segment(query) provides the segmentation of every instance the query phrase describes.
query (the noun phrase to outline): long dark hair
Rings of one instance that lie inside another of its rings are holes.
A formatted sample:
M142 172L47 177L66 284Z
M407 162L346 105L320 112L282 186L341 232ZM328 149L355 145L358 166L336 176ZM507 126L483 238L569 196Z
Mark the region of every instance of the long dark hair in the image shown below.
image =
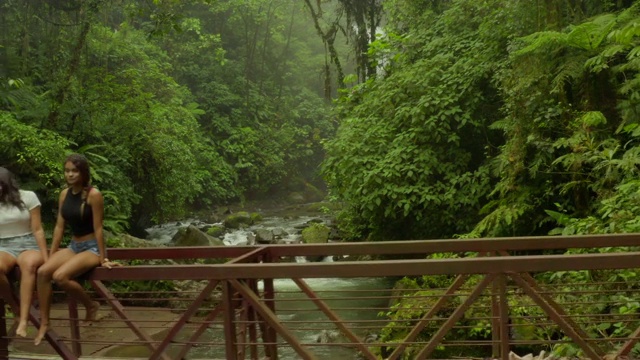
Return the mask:
M86 157L80 154L75 153L67 156L63 165L70 161L78 170L82 179L82 187L83 187L81 196L82 202L81 201L80 211L81 219L83 218L85 206L86 206L88 194L90 190L90 183L91 179L89 167L89 163Z
M15 206L22 210L24 209L25 205L21 199L19 191L19 187L14 175L7 169L3 167L0 167L0 203L5 204L10 204Z

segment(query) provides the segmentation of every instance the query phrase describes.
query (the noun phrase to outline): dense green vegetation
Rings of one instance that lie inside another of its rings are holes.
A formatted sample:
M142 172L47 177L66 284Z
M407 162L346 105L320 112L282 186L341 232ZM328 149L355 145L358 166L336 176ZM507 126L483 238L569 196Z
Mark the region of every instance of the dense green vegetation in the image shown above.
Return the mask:
M562 1L458 0L448 1L392 0L384 2L388 19L382 36L370 46L369 55L379 69L377 75L342 93L337 108L341 123L336 137L327 143L328 156L323 166L333 197L346 205L341 217L351 238L373 240L637 232L640 213L638 205L640 160L640 81L640 3L633 1ZM610 309L583 303L569 310L575 314L610 314L637 313L640 303L629 298L627 281L638 282L638 271L606 272L580 272L538 274L538 282L559 286L591 283L580 290L609 290ZM432 288L446 288L451 282L447 277L404 278L397 286L415 291L384 314L395 322L381 331L383 340L393 342L403 339L414 320L433 304L420 297L436 293ZM628 336L636 327L621 323L586 324L586 334ZM489 323L462 323L471 329L448 335L450 339L490 339ZM529 327L521 340L563 338L563 334L547 326ZM539 308L530 307L530 298L516 296L509 305L515 315L540 316ZM436 357L490 356L486 349L470 354L450 348L439 348ZM581 353L572 343L552 347L556 355L575 356ZM438 329L426 328L419 337L426 340ZM418 348L409 348L404 356L412 359ZM456 304L437 314L445 318ZM619 251L624 249L607 248L593 251ZM604 301L595 295L588 300Z
M343 206L340 222L349 240L379 240L633 232L640 231L640 3L630 0L515 1L511 0L257 0L235 1L213 0L87 0L42 1L0 0L0 163L19 174L23 186L37 190L51 211L61 182L61 160L70 151L86 153L93 165L94 182L105 193L108 229L118 231L162 220L178 218L195 209L207 209L223 204L322 184L319 167L332 199ZM542 281L581 281L581 273L564 273ZM439 279L403 279L422 291ZM421 314L390 312L398 322ZM402 336L388 329L384 341ZM635 303L625 309L636 312L640 305Z
M264 195L318 181L317 168L321 161L332 198L344 204L343 222L352 239L429 238L545 234L554 231L573 233L635 230L638 159L638 32L636 24L639 6L630 1L535 2L390 0L383 3L344 0L294 3L287 1L98 1L26 2L7 0L0 2L3 32L0 44L0 135L2 163L18 173L24 185L42 192L51 202L60 183L59 161L71 150L86 153L94 165L94 182L106 192L110 228L124 230L128 220L156 221L183 216L189 210ZM330 112L330 99L335 100L337 112Z
M314 29L307 26L310 19L298 16L306 5L284 0L230 2L224 1L28 1L4 0L0 2L0 163L19 174L22 185L39 191L47 209L55 202L57 189L61 186L61 163L66 153L74 151L85 153L93 165L94 184L105 193L107 227L118 232L136 225L179 218L192 210L309 186L322 184L317 169L324 156L321 141L334 133L335 125L325 93L325 77L336 79L330 70L327 74L324 45Z
M637 204L640 155L638 58L640 5L632 1L438 1L396 0L384 2L388 19L382 36L370 46L369 55L380 71L365 82L344 92L337 105L341 124L336 137L328 142L324 171L333 195L348 207L342 215L354 239L410 239L495 236L547 235L551 232L579 233L637 231Z

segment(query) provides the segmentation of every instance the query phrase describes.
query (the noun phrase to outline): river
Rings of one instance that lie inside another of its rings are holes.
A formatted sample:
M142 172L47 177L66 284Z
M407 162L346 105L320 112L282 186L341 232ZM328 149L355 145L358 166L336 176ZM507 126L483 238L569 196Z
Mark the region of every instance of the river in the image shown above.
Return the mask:
M318 296L345 321L346 326L354 331L361 339L378 333L380 324L376 322L379 312L384 310L388 304L389 289L393 285L391 280L372 278L351 279L317 278L305 280ZM279 279L273 282L276 294L277 315L285 327L291 330L302 343L315 344L309 348L320 359L356 359L356 350L342 346L319 346L323 343L339 342L348 342L328 319L299 289L293 281L286 279ZM280 228L289 234L283 240L289 242L297 242L299 238L300 228L312 219L318 220L319 216L303 216L285 217L271 216L265 218L258 224L248 228L232 231L226 234L223 240L227 246L242 245L249 243L253 232L258 228L272 229ZM148 229L149 240L161 244L167 244L179 228L191 224L192 219L179 222L166 224ZM193 347L189 354L189 358L199 359L224 358L224 349L207 347ZM201 339L208 341L223 341L223 333L220 326L211 326ZM291 347L278 347L278 359L295 360L300 358ZM111 351L109 356L118 356L117 352ZM333 261L333 257L327 257L323 261ZM305 262L305 258L297 258L297 262ZM281 336L278 341L283 341Z

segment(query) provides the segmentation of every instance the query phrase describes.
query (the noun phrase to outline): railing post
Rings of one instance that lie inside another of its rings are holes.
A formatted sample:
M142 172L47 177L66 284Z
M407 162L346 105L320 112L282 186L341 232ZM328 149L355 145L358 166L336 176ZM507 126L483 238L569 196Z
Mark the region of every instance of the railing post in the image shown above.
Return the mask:
M501 274L493 281L498 283L497 287L499 292L499 301L498 305L499 311L499 327L500 351L501 349L500 359L508 359L510 351L510 342L509 319L509 310L507 298L506 275Z
M265 348L265 355L270 360L278 360L277 349L277 335L275 330L262 318L260 322L263 336L263 342L266 343ZM263 281L263 297L265 305L270 309L273 314L276 314L275 301L275 292L273 279L269 278L268 280L266 277ZM272 263L273 259L271 253L269 253L264 256L263 263Z
M248 309L247 317L249 328L250 349L251 359L258 359L257 344L257 329L256 325L257 321L257 316L255 308L251 305L249 305L247 311ZM249 286L255 294L259 297L259 293L257 285L257 281L254 279L248 281Z
M72 351L79 359L82 355L82 347L80 341L80 336L79 317L77 303L72 297L68 297L68 303L69 315Z
M492 348L492 358L500 358L500 348L501 344L500 339L500 292L499 285L498 281L494 281L492 285L491 308L492 315L491 318L491 326Z
M233 298L234 291L228 280L224 281L222 286L223 290L223 294L224 314L224 322L225 344L225 352L227 360L237 360L237 335L235 325L235 308Z
M6 312L5 308L6 304L4 300L0 298L0 359L9 359L9 341L7 332L6 328L7 324L6 319Z

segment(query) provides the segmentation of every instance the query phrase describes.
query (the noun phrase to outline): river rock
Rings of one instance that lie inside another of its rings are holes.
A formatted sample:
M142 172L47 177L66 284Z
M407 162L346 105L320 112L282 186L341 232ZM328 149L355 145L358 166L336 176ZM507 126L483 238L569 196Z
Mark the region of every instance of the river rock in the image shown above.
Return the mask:
M211 225L206 231L207 234L213 237L217 238L223 235L225 235L224 234L226 230L223 226L217 225Z
M241 212L231 214L225 219L223 223L226 228L231 229L239 229L243 225L251 225L253 222L251 215L247 212L243 211L239 211Z
M546 355L545 351L541 351L539 355L537 356L532 355L534 354L528 354L522 357L512 352L509 353L509 360L552 360L559 359L551 355L547 356Z
M336 341L340 335L340 332L335 330L322 330L316 337L316 343L331 343Z
M320 243L328 243L329 237L330 229L325 225L321 223L314 223L302 230L301 236L302 242L307 244L311 243L315 244Z
M270 244L274 242L274 238L275 238L273 233L272 230L264 229L256 229L255 232L255 241L259 244Z
M176 246L224 246L224 243L220 240L206 234L193 225L189 225L184 231L179 231L174 237L171 242L171 245Z
M279 227L271 230L275 238L280 238L280 239L285 237L289 235L283 228L279 228Z
M256 237L253 233L249 233L247 236L247 245L248 245L252 246L256 244Z

